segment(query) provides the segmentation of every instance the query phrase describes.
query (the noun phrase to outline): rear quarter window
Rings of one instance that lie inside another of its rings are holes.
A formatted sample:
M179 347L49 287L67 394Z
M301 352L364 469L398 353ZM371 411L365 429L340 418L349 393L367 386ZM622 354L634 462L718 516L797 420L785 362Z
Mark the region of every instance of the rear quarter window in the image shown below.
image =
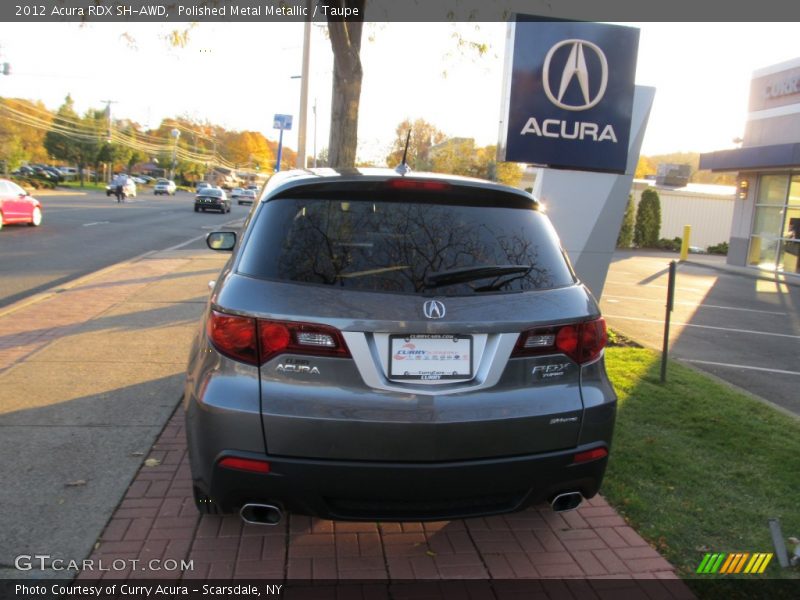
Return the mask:
M332 286L354 290L419 294L431 292L444 295L468 295L478 293L505 293L547 289L572 285L575 278L561 250L558 239L548 219L531 205L524 206L477 206L459 203L452 198L442 201L430 198L386 201L382 198L337 194L336 198L281 198L268 201L253 222L238 265L238 273L264 279ZM506 268L503 273L450 282L442 273L498 266ZM508 266L522 266L510 274Z

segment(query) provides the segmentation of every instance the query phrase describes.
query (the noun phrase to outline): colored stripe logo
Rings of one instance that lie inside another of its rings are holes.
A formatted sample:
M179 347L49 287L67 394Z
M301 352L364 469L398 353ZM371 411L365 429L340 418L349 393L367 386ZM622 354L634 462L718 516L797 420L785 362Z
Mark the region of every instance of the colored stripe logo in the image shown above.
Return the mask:
M773 557L773 553L706 553L696 571L699 574L763 574L767 567Z

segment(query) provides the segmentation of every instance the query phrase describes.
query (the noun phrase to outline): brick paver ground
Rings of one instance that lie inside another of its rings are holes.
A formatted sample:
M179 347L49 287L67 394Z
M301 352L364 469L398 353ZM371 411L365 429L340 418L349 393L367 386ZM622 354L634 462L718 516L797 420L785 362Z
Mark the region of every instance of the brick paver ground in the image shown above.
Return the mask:
M367 522L336 522L292 514L277 526L244 525L238 516L199 516L193 503L182 408L178 408L149 454L150 461L142 467L98 541L91 558L109 564L116 559L138 559L141 565L152 559L193 560L193 569L181 572L107 571L103 578L195 578L365 580L575 578L634 580L649 579L676 580L674 568L639 536L600 495L573 512L556 514L545 504L509 515L440 522L381 523ZM689 596L682 586L661 586L661 597ZM98 574L84 572L81 577L95 579Z

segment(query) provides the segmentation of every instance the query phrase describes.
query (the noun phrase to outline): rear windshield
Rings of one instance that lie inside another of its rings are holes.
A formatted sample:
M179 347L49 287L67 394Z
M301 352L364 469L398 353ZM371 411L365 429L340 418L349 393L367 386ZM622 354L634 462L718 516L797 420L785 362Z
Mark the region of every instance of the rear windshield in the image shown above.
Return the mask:
M566 286L574 283L574 278L547 218L531 207L504 208L443 203L364 200L280 198L266 203L254 223L238 267L240 273L258 278L334 286L355 290L402 293L433 293L445 295L465 295L488 292L517 292Z

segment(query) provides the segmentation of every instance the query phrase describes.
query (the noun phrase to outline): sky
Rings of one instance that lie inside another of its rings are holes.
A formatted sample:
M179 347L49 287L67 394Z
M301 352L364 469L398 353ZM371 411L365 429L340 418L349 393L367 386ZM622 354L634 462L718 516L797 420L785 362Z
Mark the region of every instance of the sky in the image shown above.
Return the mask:
M184 116L238 130L256 130L275 140L279 133L272 129L274 113L294 114L295 127L283 137L287 146L297 148L303 25L299 23L205 23L192 27L186 47L174 47L166 40L171 30L188 26L180 23L19 23L0 29L0 62L10 62L13 73L0 77L0 96L40 100L54 111L70 93L79 112L104 106L104 100L113 100L114 118L129 118L147 127L156 127L164 117ZM478 145L497 144L506 30L504 23L367 23L361 52L364 72L360 113L358 159L382 163L392 144L397 126L404 118L423 118L451 137L473 137ZM657 88L641 154L647 155L691 151L704 152L733 147L733 139L743 134L752 71L800 56L795 23L710 23L624 23L641 29L636 83ZM315 133L317 150L327 147L331 96L332 54L323 24L312 26L307 151L313 154ZM459 39L489 44L484 56L459 46ZM312 106L317 105L316 128Z

